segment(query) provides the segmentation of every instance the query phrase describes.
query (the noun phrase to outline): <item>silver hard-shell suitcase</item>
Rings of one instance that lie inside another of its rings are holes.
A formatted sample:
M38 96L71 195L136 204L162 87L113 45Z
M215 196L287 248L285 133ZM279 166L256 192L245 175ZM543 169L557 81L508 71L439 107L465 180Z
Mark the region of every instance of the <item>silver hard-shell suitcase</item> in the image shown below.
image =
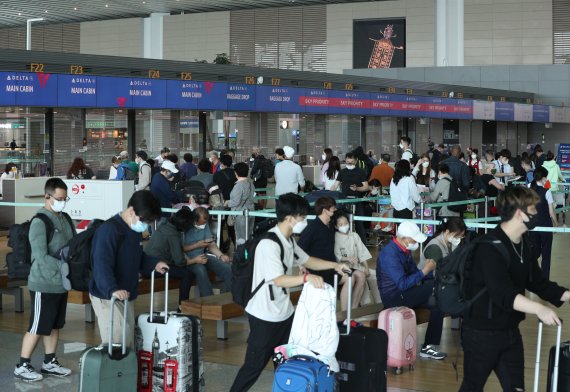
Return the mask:
M204 369L202 353L202 330L200 318L168 311L168 272L165 273L165 307L163 312L154 312L154 284L155 274L153 270L151 278L150 312L139 315L136 322L135 339L139 362L139 392L146 391L182 392L190 391L197 392L204 390Z
M122 336L122 344L119 346L113 344L113 327L114 311L116 298L112 297L111 302L110 329L109 344L106 346L99 346L88 349L80 356L80 392L118 391L125 392L135 392L137 383L137 357L135 352L126 347L126 323L123 323ZM127 316L128 304L128 300L124 300L124 320Z

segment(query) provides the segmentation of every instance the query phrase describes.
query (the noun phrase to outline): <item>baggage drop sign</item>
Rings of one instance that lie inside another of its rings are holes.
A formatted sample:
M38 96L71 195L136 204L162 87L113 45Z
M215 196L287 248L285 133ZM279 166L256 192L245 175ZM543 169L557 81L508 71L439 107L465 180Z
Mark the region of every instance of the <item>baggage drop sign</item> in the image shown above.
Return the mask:
M557 159L559 165L562 171L563 170L570 170L570 144L560 144L558 148Z

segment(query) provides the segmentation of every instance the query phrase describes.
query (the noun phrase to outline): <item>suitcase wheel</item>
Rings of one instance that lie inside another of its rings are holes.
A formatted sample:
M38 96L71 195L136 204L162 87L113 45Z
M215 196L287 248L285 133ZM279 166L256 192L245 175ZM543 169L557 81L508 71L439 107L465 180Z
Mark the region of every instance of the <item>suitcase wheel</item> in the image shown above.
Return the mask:
M402 368L400 367L396 368L395 369L395 374L398 375L402 374Z
M415 365L411 364L409 366L409 371L414 371L415 369Z

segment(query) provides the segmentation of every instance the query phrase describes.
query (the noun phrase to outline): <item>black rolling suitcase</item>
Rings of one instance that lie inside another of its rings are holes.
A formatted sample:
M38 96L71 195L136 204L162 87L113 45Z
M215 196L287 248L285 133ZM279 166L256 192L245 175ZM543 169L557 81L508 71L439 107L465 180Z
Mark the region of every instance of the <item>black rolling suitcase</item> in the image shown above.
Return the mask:
M561 343L561 331L562 325L558 326L556 346L551 347L549 355L547 386L547 391L558 392L570 392L570 341ZM538 374L537 370L539 366L539 356L541 343L542 327L542 322L539 325L539 331L537 361L535 372L535 391L538 391L538 381L537 383Z
M387 382L386 378L387 362L388 336L384 330L365 327L350 328L351 311L350 307L352 286L352 277L348 278L348 300L349 308L347 314L348 323L346 329L341 331L336 357L340 367L337 379L339 391L356 392L385 392L387 388ZM337 279L335 274L335 286Z

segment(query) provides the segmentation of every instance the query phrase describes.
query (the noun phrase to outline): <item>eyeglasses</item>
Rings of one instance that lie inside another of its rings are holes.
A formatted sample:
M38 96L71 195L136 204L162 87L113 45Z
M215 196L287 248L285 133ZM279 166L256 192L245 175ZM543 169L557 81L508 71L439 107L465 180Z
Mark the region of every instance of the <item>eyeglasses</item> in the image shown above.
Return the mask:
M48 195L56 200L62 202L60 201L68 202L70 199L70 197L61 198L57 198L54 196L50 194L48 194Z

